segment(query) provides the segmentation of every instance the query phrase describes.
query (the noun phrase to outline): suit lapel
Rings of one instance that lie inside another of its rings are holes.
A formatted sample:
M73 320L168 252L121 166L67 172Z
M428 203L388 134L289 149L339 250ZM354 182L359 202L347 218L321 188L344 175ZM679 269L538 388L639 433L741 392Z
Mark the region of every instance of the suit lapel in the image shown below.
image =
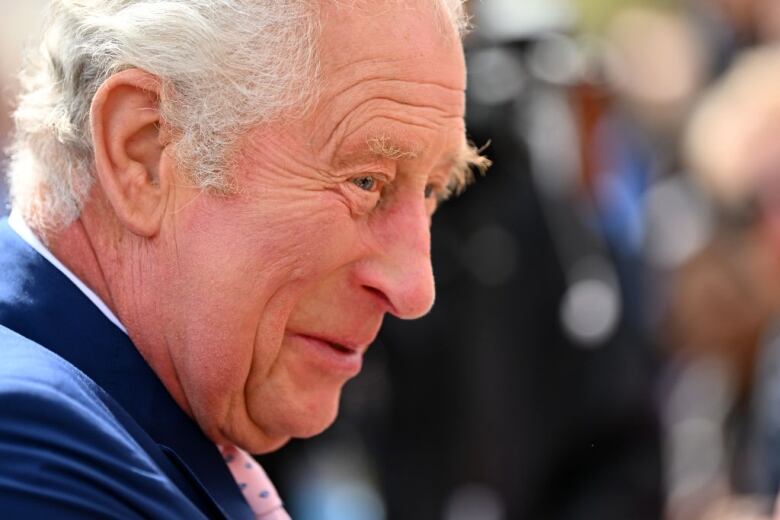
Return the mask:
M181 410L127 336L105 317L71 281L28 245L2 220L0 224L0 291L0 323L56 353L78 368L103 388L161 448L171 462L161 467L195 503L212 502L210 509L216 508L229 518L253 518L253 514L234 481L216 446L203 434L195 422Z

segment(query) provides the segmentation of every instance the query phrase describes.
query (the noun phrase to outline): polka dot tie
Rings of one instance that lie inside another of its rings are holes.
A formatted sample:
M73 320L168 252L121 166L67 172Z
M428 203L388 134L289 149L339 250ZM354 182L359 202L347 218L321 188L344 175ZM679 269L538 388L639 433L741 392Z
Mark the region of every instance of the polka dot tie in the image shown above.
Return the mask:
M284 508L281 500L276 490L262 467L245 451L230 445L220 445L218 447L228 467L255 515L255 519L270 520L291 520Z

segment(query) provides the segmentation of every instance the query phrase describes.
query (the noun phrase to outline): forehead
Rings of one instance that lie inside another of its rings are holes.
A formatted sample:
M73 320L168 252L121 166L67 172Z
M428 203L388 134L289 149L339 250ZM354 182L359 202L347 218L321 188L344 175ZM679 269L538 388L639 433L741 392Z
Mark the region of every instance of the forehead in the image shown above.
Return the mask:
M415 73L418 80L437 82L462 90L466 87L461 43L455 27L447 19L437 0L370 0L352 2L332 1L323 2L319 48L322 71L325 80L345 69L352 69L381 63L386 73L403 79L405 75Z
M430 0L373 0L364 2L324 2L319 48L321 87L316 118L315 140L321 145L339 143L345 140L361 142L387 137L411 150L419 145L414 136L398 135L392 127L399 126L412 133L463 127L465 68L461 44L457 31L438 8L438 3Z

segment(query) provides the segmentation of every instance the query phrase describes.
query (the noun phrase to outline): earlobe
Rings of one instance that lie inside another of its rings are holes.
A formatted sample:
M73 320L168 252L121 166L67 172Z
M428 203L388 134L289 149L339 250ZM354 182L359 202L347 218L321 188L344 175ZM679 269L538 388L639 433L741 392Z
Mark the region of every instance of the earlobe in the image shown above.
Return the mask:
M145 237L151 237L157 234L161 226L171 185L172 163L164 158L166 142L161 134L161 121L159 107L161 86L158 78L138 69L129 69L113 75L103 83L94 96L90 113L96 173L99 185L121 224L134 234Z

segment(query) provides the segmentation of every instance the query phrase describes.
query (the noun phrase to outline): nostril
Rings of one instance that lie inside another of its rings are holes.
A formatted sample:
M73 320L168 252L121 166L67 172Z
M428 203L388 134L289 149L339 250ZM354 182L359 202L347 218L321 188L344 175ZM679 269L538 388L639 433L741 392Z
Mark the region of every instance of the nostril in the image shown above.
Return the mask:
M364 286L365 290L377 298L381 303L381 305L385 307L392 312L394 310L394 306L392 302L384 292L374 287L368 286Z

